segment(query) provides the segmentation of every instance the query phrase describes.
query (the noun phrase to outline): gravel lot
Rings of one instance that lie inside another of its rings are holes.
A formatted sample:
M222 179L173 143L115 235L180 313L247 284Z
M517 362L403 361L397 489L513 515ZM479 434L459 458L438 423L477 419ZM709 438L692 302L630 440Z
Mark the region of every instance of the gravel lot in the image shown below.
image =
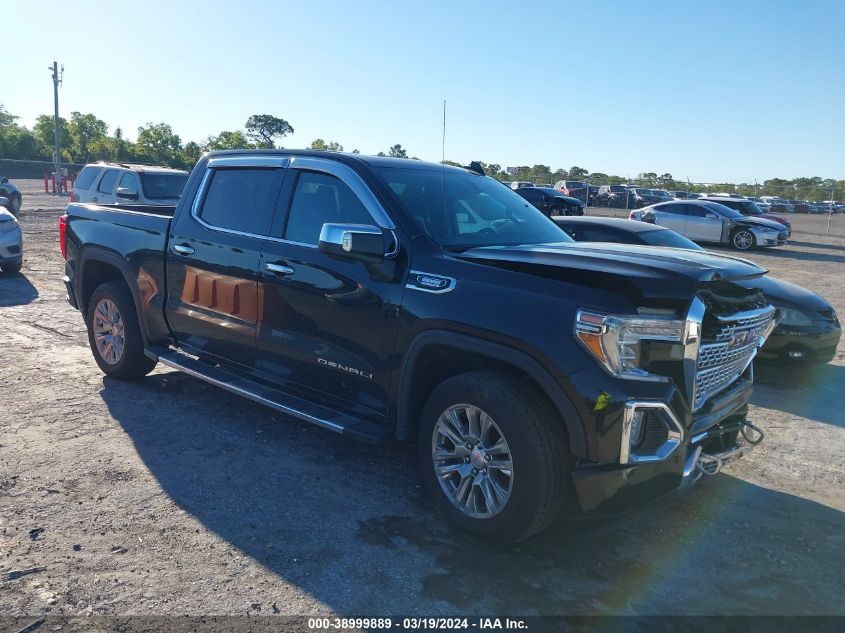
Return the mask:
M136 384L104 379L90 355L81 316L65 302L56 226L60 210L31 208L22 214L26 253L23 275L0 279L0 607L5 615L308 614L845 614L841 593L845 548L845 345L832 364L810 369L759 371L751 418L768 433L764 444L723 473L625 518L576 524L561 523L536 539L512 549L495 550L445 529L422 496L410 447L375 448L353 443L163 368ZM796 216L794 241L785 247L750 255L774 274L818 291L845 315L845 237L825 237L826 216ZM838 235L845 235L845 215L832 218Z

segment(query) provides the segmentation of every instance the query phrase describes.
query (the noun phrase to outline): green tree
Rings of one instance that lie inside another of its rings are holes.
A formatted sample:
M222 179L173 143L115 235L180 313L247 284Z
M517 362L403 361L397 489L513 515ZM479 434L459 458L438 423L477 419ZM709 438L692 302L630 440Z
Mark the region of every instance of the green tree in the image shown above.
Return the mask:
M138 151L148 160L162 164L178 164L179 155L181 148L181 138L173 132L171 126L163 122L158 124L149 123L145 126L139 127L136 145Z
M19 117L8 112L2 104L0 104L0 127L4 127L14 125L16 121Z
M664 173L656 178L656 183L659 188L666 189L675 189L675 181L673 177L670 173Z
M583 168L576 166L574 166L569 169L568 174L568 180L583 180L589 175L589 171Z
M84 114L74 111L68 124L68 131L71 143L70 150L75 162L88 162L90 153L90 149L93 145L98 149L104 149L108 131L108 125L91 113Z
M310 144L310 149L315 150L324 151L327 149L327 145L325 141L321 138L317 138Z
M54 134L55 128L53 115L42 114L37 117L33 130L35 137L49 149L51 156L54 152L55 140ZM67 149L70 145L70 139L67 122L64 118L60 117L59 120L60 144L62 149Z
M408 158L407 152L400 144L396 144L391 146L388 152L390 157L399 158Z
M553 175L549 166L538 164L532 167L530 171L530 177L529 179L536 183L548 183L553 184Z
M209 136L204 145L205 151L219 150L242 149L249 149L255 147L241 131L222 131L216 136Z
M247 132L247 136L255 142L257 147L267 149L275 147L275 140L280 139L294 132L294 128L285 120L269 114L255 114L250 116L245 125Z
M195 142L192 141L185 144L181 152L181 161L183 166L188 167L192 167L197 163L203 152L202 148Z
M343 152L344 150L343 146L339 143L335 141L328 142L326 149L329 151L338 152Z
M655 186L657 182L657 174L653 172L646 172L640 174L639 179L644 186L649 187Z

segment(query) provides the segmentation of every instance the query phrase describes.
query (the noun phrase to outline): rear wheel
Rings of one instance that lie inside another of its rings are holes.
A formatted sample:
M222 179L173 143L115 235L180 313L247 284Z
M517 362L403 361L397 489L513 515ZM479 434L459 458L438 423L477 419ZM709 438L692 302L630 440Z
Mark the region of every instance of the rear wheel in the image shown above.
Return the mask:
M14 194L9 198L10 202L10 212L15 215L19 213L22 203L20 194L19 196Z
M480 371L457 375L446 380L435 389L423 408L418 447L424 485L433 501L454 525L477 536L496 542L509 543L524 539L543 530L559 515L566 495L569 470L568 447L559 417L536 387L527 380L501 372Z
M735 249L744 251L753 248L757 242L754 235L750 230L742 229L735 231L731 239L732 243Z
M133 299L126 285L121 282L106 282L95 289L88 306L87 321L89 342L96 361L101 369L107 376L119 379L136 379L147 375L155 366L157 362L144 355L144 347Z

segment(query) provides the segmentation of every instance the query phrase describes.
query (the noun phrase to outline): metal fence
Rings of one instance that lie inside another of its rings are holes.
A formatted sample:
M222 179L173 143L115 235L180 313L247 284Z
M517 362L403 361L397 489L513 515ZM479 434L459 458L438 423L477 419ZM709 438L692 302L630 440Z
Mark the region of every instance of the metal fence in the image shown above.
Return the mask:
M43 161L0 159L0 177L6 177L25 194L54 194L53 173L55 169L54 163L50 161ZM84 165L73 163L62 163L61 166L63 182L60 188L70 190L72 182Z

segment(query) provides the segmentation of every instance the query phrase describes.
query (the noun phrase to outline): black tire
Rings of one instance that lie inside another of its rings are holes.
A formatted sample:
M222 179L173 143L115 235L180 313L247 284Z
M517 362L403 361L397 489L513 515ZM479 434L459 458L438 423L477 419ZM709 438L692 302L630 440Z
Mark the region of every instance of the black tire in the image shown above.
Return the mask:
M737 250L746 251L753 249L756 245L756 239L752 231L748 229L737 229L731 235L731 246Z
M446 380L436 387L423 407L418 442L418 451L424 487L432 500L453 525L487 541L504 544L523 540L545 529L558 517L571 490L569 480L571 458L562 420L537 387L528 380L508 373L492 371L478 371L457 375ZM499 513L486 518L474 518L457 508L441 487L433 462L432 449L436 424L441 415L455 405L469 405L480 408L492 418L509 446L512 463L512 485L509 497Z
M145 355L143 341L133 298L124 283L114 281L102 284L95 289L87 307L86 321L89 343L96 362L106 375L113 378L125 380L137 379L145 376L155 367L156 362ZM116 307L122 322L123 343L122 352L116 362L109 362L100 351L95 340L95 322L97 306L104 300L110 300Z
M0 269L4 275L12 275L17 274L21 271L22 267L22 260L15 262L8 262L0 265Z
M8 198L10 202L10 206L9 210L13 215L17 215L20 211L22 202L21 201L21 195L12 193Z

